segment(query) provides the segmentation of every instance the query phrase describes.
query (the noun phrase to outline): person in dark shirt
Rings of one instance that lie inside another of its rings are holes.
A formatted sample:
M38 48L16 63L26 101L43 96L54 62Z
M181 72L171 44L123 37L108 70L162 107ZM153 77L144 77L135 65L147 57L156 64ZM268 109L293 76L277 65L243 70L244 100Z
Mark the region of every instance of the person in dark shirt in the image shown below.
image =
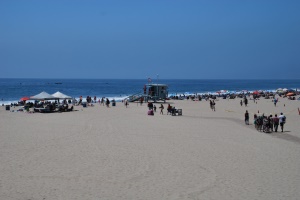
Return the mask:
M249 114L247 110L246 109L245 116L245 124L248 125L249 125Z
M275 132L277 132L279 123L279 117L278 119L277 114L275 114L275 116L273 118L273 123Z

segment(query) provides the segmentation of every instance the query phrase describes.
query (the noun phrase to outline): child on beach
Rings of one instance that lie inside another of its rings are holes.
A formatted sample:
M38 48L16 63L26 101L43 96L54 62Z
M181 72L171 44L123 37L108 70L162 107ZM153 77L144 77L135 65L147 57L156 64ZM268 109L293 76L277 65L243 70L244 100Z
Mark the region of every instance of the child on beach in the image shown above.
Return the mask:
M127 109L128 104L128 100L126 98L125 102L125 106Z
M215 104L216 104L214 100L212 102L212 110L215 111Z
M164 115L163 114L164 107L162 103L160 107L159 106L160 110L160 114Z

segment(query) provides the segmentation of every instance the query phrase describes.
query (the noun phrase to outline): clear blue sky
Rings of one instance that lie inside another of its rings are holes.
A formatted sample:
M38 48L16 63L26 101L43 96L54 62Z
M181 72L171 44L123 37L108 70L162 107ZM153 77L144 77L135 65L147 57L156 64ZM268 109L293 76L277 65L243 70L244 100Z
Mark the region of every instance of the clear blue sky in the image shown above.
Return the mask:
M165 1L159 0L137 1L123 0L118 1L74 0L59 0L55 1L31 0L0 0L0 78L128 78L143 79L148 77L166 79L178 78L183 79L214 79L223 78L240 79L267 78L272 79L289 78L300 79L300 1L280 0L235 0L173 0Z

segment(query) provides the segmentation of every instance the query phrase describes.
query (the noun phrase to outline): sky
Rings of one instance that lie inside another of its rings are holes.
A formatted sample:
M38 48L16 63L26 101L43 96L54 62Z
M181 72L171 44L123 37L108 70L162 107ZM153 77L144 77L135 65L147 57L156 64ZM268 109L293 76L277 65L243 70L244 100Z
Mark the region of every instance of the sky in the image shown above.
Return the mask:
M168 79L300 79L300 0L281 0L171 0L167 1L161 0L118 0L54 0L48 1L44 0L0 0L0 78L44 78L133 79L155 78Z

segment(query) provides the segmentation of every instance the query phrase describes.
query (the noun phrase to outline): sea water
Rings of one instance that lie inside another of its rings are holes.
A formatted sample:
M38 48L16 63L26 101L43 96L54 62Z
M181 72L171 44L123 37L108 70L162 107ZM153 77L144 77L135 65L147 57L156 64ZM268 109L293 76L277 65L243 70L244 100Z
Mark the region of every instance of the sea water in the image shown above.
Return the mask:
M148 80L142 79L20 79L2 78L0 81L0 105L5 104L15 103L25 96L29 97L38 94L43 91L52 94L58 91L77 99L82 95L84 100L88 96L100 98L105 97L119 101L131 95L143 92L144 85L149 83ZM183 94L206 93L211 93L222 90L235 91L239 91L246 90L250 91L259 90L275 90L279 88L297 89L300 88L300 80L230 80L202 80L180 79L158 79L153 81L150 83L167 84L169 88L169 94Z

